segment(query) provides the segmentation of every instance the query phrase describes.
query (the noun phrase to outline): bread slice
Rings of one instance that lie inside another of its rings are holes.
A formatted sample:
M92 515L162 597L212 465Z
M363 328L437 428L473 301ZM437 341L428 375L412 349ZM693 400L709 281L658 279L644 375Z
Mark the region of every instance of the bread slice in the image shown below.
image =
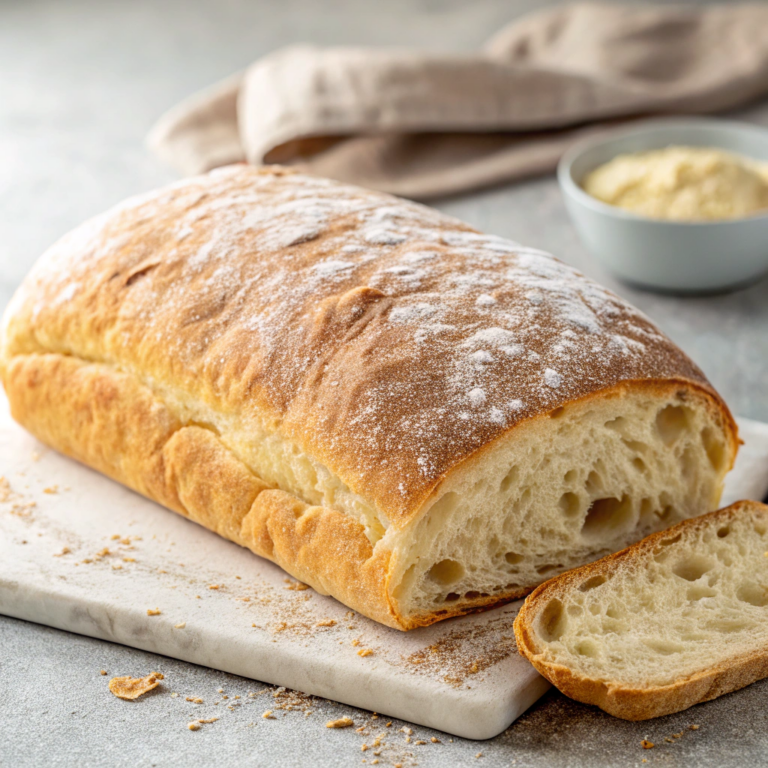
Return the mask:
M630 720L641 720L681 711L697 703L710 700L768 676L768 506L752 501L740 501L726 508L681 523L663 532L654 534L622 551L549 580L529 595L514 624L519 649L545 678L573 699L596 705L612 715Z

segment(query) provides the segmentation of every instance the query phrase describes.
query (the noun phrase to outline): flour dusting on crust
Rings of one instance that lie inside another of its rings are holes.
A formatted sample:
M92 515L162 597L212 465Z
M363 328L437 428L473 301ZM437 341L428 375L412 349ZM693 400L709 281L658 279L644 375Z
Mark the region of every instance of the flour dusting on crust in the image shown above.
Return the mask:
M385 195L284 171L236 166L185 181L129 201L74 231L48 251L16 299L6 342L12 347L18 316L34 326L40 350L58 351L112 364L141 375L150 386L179 388L222 410L270 412L281 431L339 475L350 488L373 499L389 520L411 512L449 470L518 422L624 380L675 377L705 382L699 370L640 313L621 299L548 254L473 229L434 210Z

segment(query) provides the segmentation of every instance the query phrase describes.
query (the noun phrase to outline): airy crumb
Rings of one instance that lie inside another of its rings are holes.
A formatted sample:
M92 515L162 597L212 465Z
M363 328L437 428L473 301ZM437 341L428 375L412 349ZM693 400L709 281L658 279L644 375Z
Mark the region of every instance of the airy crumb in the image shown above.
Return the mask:
M336 720L328 721L326 724L326 728L345 728L350 727L354 725L354 721L348 717L343 717Z
M335 626L337 622L332 619L323 619L325 620L318 621L315 626L318 627L330 627Z
M188 696L187 698L186 696L186 701L192 702L197 704L201 704L204 703L202 698L198 697L192 697Z
M274 715L273 714L272 710L268 710L263 713L262 718L267 719L276 719Z
M161 610L158 608L154 609L147 609L147 615L150 616L154 616L161 615Z
M365 649L360 649L357 653L358 655L362 657L366 657L372 655L373 655L374 651L372 649L368 648L363 648Z
M654 743L648 740L645 739L641 741L641 745L643 749L650 749L655 747Z
M178 629L182 629L186 627L186 622L180 622L174 625L174 628Z
M133 678L129 676L118 677L112 678L109 682L109 689L116 697L127 700L134 700L158 686L160 680L164 679L163 674L156 672L152 672L143 678Z

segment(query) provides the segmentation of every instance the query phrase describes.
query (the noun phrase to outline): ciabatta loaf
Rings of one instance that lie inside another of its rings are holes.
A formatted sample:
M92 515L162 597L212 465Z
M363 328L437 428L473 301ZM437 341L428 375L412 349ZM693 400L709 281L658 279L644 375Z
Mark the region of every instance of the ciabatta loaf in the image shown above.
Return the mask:
M381 194L284 171L238 166L194 178L127 202L67 235L45 255L18 291L5 318L0 366L14 417L43 441L282 566L295 577L386 624L405 629L524 595L541 581L687 517L714 509L736 449L736 429L728 410L694 364L643 315L608 291L544 253L477 231L436 211Z
M657 533L623 551L550 580L529 595L514 624L519 649L543 675L567 695L625 719L640 720L676 712L717 697L768 676L768 506L744 500L722 510L682 522L665 532Z

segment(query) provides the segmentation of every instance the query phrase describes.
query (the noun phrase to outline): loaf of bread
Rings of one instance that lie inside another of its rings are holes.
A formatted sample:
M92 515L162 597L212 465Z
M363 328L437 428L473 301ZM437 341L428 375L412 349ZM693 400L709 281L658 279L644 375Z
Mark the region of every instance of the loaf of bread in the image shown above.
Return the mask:
M734 420L698 368L643 315L610 292L546 254L476 230L429 208L384 195L275 168L232 166L131 200L74 230L49 250L16 293L4 319L0 368L14 417L40 440L279 565L298 579L387 625L407 629L525 595L548 577L618 549L654 530L715 508L738 444Z
M674 713L740 688L768 676L768 506L744 500L722 510L682 522L667 531L656 533L623 551L550 580L528 597L514 624L519 649L543 675L567 695L624 719L639 720Z

